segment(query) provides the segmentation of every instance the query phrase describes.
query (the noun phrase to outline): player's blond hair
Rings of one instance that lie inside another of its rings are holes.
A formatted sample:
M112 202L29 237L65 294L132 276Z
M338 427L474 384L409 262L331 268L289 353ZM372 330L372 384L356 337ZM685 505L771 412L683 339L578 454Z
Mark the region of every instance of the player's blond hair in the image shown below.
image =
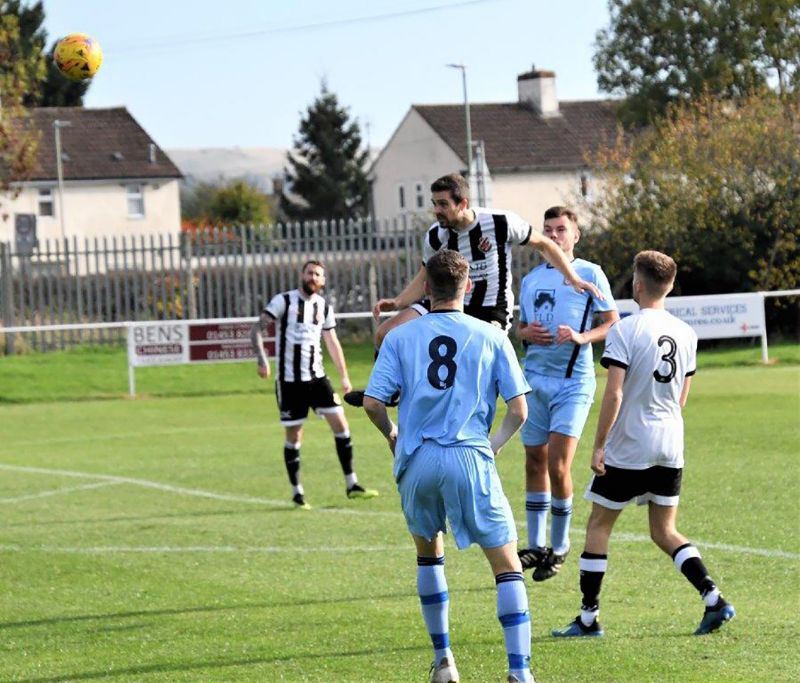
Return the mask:
M442 249L435 254L426 262L426 278L430 291L432 301L448 301L463 297L469 272L469 265L465 258L458 252L446 249Z
M637 253L634 259L634 269L650 296L662 297L669 293L673 286L677 271L677 265L671 257L663 253L653 250L647 250Z

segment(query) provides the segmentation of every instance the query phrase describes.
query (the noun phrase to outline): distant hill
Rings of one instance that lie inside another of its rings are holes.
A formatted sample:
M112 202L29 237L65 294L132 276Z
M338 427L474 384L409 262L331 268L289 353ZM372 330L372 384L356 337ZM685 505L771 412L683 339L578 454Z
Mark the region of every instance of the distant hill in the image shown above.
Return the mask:
M165 150L170 158L178 167L185 176L185 184L189 186L197 182L218 183L240 178L244 179L267 194L273 194L273 179L282 175L288 149L261 147L234 147L232 148L182 148Z

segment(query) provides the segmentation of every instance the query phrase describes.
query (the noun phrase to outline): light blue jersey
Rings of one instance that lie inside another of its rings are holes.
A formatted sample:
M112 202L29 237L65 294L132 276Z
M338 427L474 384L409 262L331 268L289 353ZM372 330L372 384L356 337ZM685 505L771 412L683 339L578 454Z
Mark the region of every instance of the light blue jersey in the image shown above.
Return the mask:
M579 293L570 285L565 283L563 275L547 263L535 268L522 280L520 294L520 322L527 323L540 322L555 338L560 324L568 325L577 332L585 332L592 327L594 313L617 310L606 276L598 265L581 259L575 259L572 264L579 277L596 285L605 297L605 301L599 301L587 293ZM591 344L579 345L569 343L545 345L528 344L524 363L526 371L553 377L594 377L594 371Z
M442 446L472 446L492 458L489 436L499 394L506 402L531 390L521 371L512 345L502 330L458 311L435 311L391 330L384 340L365 393L370 396L386 403L397 390L401 391L398 418L399 430L394 467L395 478L399 480L414 452L428 439Z

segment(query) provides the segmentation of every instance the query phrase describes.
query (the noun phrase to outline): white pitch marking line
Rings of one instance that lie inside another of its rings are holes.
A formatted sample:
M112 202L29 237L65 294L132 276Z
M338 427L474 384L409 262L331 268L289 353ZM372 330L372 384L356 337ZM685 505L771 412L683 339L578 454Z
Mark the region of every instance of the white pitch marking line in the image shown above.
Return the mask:
M209 491L179 487L143 479L54 469L12 465L0 463L0 470L14 471L28 473L93 479L116 483L125 483L168 492L180 495L200 497L230 502L235 502L289 508L289 503L285 500L278 500L231 494L222 494ZM373 516L396 517L398 513L363 510L365 509L317 508L318 511L352 515L356 514L361 515L368 514Z
M118 485L120 482L107 481L109 482L101 482L72 487L68 487L44 491L38 493L9 498L0 498L0 504L8 504L52 496L56 495L65 494L77 491L86 490Z
M794 560L800 560L800 553L796 553L780 550L748 547L709 541L692 540L692 544L702 549L707 548L737 553L747 554L774 558L778 558ZM635 542L644 542L651 543L652 541L649 535L626 533L616 533L610 538L622 541Z
M220 494L208 491L178 487L142 479L53 469L12 465L0 463L1 470L95 479L116 483L126 483L182 495L193 496L233 502L288 507L286 501L228 494ZM737 553L795 560L800 560L800 554L776 549L755 548L722 543L693 540L695 546L711 548ZM397 518L402 513L367 510L360 506L359 509L319 508L310 512L316 512ZM648 535L619 533L614 535L618 540L636 542L651 542Z

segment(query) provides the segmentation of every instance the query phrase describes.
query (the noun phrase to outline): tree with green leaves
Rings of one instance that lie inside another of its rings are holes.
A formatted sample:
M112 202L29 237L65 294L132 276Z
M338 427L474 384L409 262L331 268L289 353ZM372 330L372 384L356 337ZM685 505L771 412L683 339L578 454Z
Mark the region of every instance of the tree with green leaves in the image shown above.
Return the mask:
M19 48L23 63L36 64L35 73L28 73L29 89L24 96L23 104L27 107L64 106L82 106L83 98L89 87L90 81L75 82L68 79L58 70L52 58L55 44L46 52L47 34L43 27L45 16L44 6L41 0L30 5L24 3L20 0L6 0L0 4L0 12L4 16L17 17L19 29ZM11 66L3 61L0 65L0 70L7 70ZM42 62L46 71L40 72Z
M0 7L0 90L0 197L17 194L12 183L27 180L35 166L38 135L28 124L27 112L23 104L25 96L44 76L45 70L44 60L40 52L30 51L21 37L19 18L12 13L6 13L4 2ZM1 218L5 221L8 217L4 211Z
M216 225L225 226L269 224L273 220L271 201L263 192L242 179L235 179L223 185L202 181L181 189L181 209L182 219L199 225Z
M210 222L211 204L219 187L214 183L203 181L195 182L181 183L180 194L181 216L182 220L198 224L205 224Z
M237 179L220 188L212 195L209 207L209 220L213 223L227 226L246 225L262 225L270 223L271 219L270 203L266 195L242 179Z
M773 87L783 96L800 92L800 6L796 0L609 0L610 26L598 32L594 60L599 86L602 91L625 98L619 112L624 122L637 124L648 123L665 112L670 103L708 94L728 99L745 96Z
M594 174L603 179L604 191L582 207L590 221L581 244L584 257L602 264L617 295L630 293L630 263L640 249L657 249L672 255L679 265L678 293L685 295L798 288L800 279L800 103L782 101L772 94L727 103L709 96L676 105L650 129L631 139L620 135L615 145L600 149L593 160Z
M366 175L367 151L362 148L362 139L358 123L350 119L348 110L340 105L336 95L330 92L323 81L320 94L308 108L300 123L299 134L295 137L293 149L287 155L288 166L285 170L286 187L280 198L281 215L291 220L348 220L365 216L367 212L369 187Z

